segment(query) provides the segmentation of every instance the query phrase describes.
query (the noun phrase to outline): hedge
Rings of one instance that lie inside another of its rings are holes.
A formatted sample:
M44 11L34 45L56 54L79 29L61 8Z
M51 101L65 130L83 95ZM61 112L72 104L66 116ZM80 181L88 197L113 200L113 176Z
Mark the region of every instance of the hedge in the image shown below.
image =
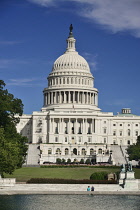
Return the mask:
M31 184L35 183L42 184L117 184L117 181L111 180L107 181L109 180L85 180L87 179L82 180L66 179L56 179L40 178L32 178L26 182Z
M80 164L82 165L76 164L72 164L68 165L66 164L64 165L41 165L40 168L76 168L80 167L95 168L109 168L116 169L120 169L120 166L100 166L86 165Z

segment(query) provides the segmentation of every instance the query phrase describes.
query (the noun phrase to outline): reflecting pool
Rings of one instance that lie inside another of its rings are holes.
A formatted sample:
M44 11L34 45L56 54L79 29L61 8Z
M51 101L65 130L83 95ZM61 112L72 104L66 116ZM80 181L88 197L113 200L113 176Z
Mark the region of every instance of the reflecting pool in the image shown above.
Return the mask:
M140 210L140 196L124 195L0 195L0 210L94 210Z

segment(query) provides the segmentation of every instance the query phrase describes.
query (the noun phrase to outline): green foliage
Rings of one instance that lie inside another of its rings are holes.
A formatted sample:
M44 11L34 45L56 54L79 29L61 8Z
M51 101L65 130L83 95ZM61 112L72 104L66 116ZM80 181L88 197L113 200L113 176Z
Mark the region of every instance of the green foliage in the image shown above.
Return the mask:
M56 160L56 164L61 164L62 162L60 158L57 158Z
M81 159L80 162L80 164L84 164L84 159Z
M129 156L129 160L136 160L136 161L140 160L140 136L138 136L136 144L131 145L127 148L127 152Z
M42 184L40 183L45 184L45 183L56 184L116 184L117 182L113 180L107 181L109 180L92 180L86 179L82 180L66 179L56 179L40 178L32 178L26 182L29 183L37 183Z
M90 164L91 163L90 159L87 159L85 162L85 164Z
M96 172L92 174L91 173L90 180L106 180L107 178L107 173L105 172Z
M70 164L71 163L71 159L67 159L67 164Z
M0 80L0 173L3 177L4 172L7 173L12 174L15 169L21 167L24 162L26 155L27 147L25 144L27 140L27 138L22 136L16 132L16 123L19 122L19 118L14 116L19 115L21 115L23 111L23 105L21 100L16 98L6 90L3 89L5 85L4 81Z
M61 163L64 164L66 163L66 161L63 157Z

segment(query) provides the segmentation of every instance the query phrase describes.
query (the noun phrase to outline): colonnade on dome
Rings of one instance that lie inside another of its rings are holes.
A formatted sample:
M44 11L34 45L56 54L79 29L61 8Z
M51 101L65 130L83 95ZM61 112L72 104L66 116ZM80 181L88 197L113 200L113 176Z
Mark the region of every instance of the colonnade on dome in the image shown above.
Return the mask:
M56 104L70 104L72 103L88 105L93 105L98 106L98 96L96 91L95 93L92 91L82 91L74 90L76 91L70 90L68 91L66 90L62 91L46 91L48 92L44 94L44 106L46 106Z

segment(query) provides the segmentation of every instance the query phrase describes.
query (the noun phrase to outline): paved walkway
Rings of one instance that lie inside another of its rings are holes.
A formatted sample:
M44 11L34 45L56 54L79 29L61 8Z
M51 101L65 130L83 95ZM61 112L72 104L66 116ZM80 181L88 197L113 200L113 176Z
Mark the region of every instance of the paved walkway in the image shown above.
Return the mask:
M88 185L86 184L44 184L16 184L12 186L0 186L0 194L2 195L21 194L94 194L92 195L97 194L125 194L140 195L140 189L125 189L120 186L116 184L116 185L112 184L108 185L107 184L101 185L94 184L95 191L91 191L87 192L86 190Z

